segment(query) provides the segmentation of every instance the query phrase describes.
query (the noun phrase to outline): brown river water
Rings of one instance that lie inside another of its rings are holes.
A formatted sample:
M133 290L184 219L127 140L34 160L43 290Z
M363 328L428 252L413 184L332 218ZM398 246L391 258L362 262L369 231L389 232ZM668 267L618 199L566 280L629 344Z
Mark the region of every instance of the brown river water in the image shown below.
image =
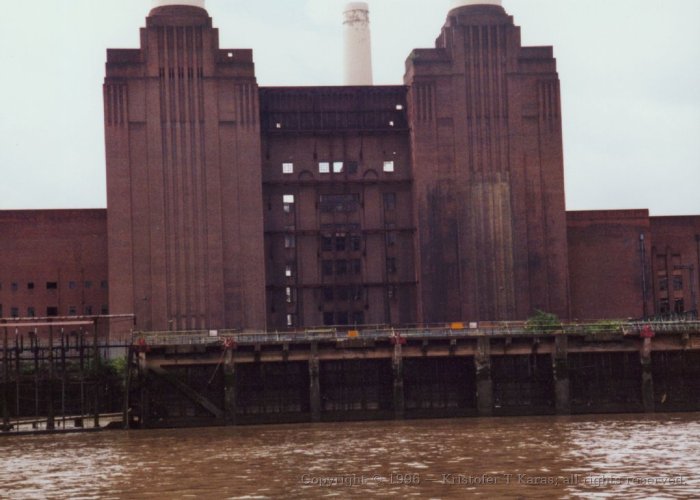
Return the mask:
M433 499L490 498L700 498L700 414L646 415L471 419L394 422L376 422L150 431L121 431L53 436L0 436L0 498L18 499L33 498L214 498L255 499L278 498L424 498Z

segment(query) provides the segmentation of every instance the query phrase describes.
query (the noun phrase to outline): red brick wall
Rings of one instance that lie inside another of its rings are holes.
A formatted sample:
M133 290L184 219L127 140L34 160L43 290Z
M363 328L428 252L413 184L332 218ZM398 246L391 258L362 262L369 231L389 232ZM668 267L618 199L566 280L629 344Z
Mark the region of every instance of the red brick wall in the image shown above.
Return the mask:
M647 210L618 210L612 211L567 212L569 261L573 318L580 320L639 318L652 312L652 289L650 268L651 248L652 241ZM647 309L644 308L643 295L644 280L646 283ZM644 252L641 246L640 235L644 235Z
M104 313L108 303L106 210L22 210L18 211L0 211L0 303L2 307L1 317L29 317L33 311L35 317L82 315L96 315Z

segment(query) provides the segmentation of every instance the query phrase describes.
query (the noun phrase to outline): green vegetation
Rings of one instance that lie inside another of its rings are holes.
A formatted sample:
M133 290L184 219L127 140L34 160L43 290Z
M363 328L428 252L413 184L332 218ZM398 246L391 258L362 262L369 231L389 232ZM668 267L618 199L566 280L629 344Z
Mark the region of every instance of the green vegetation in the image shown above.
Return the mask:
M553 332L557 330L561 330L562 328L561 322L557 315L539 310L537 310L535 315L534 315L527 320L525 328L527 332Z
M591 335L610 334L622 334L623 332L622 328L624 324L620 321L612 320L602 320L595 323L589 324L584 327L584 332Z

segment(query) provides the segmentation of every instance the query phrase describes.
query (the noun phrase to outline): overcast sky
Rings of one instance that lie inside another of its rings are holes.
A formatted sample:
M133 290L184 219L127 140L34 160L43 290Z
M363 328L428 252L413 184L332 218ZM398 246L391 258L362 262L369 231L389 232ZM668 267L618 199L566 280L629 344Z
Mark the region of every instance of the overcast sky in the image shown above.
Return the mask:
M654 215L700 214L700 55L700 0L504 0L504 6L522 28L524 45L553 45L562 84L567 205L569 210L636 208L649 208ZM105 190L102 86L106 48L135 48L150 5L150 0L38 0L18 2L3 0L0 27L0 209L41 208L82 208L106 206ZM342 0L207 0L208 9L220 31L222 48L253 48L259 85L342 85ZM375 80L377 84L402 84L405 59L413 48L433 46L451 4L450 0L370 0Z

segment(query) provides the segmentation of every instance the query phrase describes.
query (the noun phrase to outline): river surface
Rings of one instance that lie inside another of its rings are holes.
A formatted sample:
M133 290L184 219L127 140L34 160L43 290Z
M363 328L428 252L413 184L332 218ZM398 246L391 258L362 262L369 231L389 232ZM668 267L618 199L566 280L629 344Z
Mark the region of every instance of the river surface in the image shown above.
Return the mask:
M700 498L700 414L562 417L510 418L351 423L150 431L121 431L53 436L0 436L0 498L85 498L227 498L250 499L285 498L426 498L430 499L493 498Z

